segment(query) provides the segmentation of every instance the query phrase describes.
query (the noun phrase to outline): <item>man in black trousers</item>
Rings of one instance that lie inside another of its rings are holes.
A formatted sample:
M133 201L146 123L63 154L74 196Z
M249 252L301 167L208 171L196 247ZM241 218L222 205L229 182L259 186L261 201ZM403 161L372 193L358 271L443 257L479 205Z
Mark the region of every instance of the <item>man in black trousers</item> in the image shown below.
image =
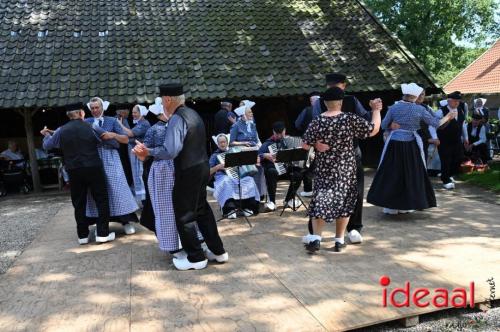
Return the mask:
M85 213L88 189L96 201L99 216L97 219L96 242L104 243L115 239L115 233L109 233L109 206L103 165L96 146L103 140L110 140L105 144L118 144L107 133L98 128L94 128L88 123L84 122L85 113L83 109L83 103L70 105L66 109L70 121L53 132L45 127L40 133L44 136L43 148L47 150L58 148L62 149L66 169L69 175L70 181L71 198L75 211L75 218L77 225L78 240L80 245L87 244L89 235L89 225Z

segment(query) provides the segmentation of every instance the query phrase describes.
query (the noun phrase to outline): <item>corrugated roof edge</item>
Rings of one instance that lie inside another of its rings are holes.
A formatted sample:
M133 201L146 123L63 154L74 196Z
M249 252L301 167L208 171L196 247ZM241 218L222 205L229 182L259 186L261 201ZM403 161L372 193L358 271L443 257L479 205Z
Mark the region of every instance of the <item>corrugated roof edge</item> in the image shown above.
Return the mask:
M408 60L416 66L417 70L421 72L434 86L431 91L432 93L439 92L443 93L443 89L436 83L436 79L425 68L420 62L406 47L403 42L382 23L371 11L365 3L361 0L355 0L367 13L384 31L389 37L395 41L398 47L402 53L406 56Z

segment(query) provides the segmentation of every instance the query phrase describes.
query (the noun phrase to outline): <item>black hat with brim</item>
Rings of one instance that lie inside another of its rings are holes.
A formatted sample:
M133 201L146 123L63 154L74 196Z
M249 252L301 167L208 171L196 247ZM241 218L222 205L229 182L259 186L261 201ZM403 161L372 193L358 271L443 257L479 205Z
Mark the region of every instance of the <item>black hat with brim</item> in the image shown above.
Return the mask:
M82 102L77 102L79 103L75 103L68 105L66 105L65 108L66 112L70 112L84 110L84 106Z
M326 74L325 77L326 84L330 84L345 83L347 80L347 76L341 73L328 73L330 74Z
M344 92L341 88L335 87L334 87L326 90L321 96L324 101L328 101L343 100L344 96Z
M179 83L171 83L167 84L164 84L159 86L160 94L160 96L169 96L174 97L179 96L184 94L184 92L183 85Z
M461 100L462 98L462 96L460 92L458 91L454 91L456 92L453 92L447 95L447 98L450 99Z

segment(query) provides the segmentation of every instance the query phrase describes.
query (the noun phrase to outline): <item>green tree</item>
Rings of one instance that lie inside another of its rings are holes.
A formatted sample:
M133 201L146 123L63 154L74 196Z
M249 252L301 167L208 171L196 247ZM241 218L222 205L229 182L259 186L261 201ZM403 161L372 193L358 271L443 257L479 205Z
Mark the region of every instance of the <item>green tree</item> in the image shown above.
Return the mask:
M402 40L405 45L425 66L436 78L440 84L444 84L483 52L492 43L500 37L500 28L499 15L499 0L401 0L397 1L383 0L364 0L368 6L379 19L383 23Z

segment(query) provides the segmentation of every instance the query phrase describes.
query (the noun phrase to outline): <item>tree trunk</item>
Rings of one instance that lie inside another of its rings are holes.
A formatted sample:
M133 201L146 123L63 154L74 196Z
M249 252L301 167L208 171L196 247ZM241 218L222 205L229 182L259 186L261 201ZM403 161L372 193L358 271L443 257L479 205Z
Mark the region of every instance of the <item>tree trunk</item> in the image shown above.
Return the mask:
M32 121L32 117L37 111L31 111L26 109L22 112L24 119L24 125L26 133L28 150L31 169L31 172L34 190L37 193L42 191L37 160L36 156L35 147L33 128Z

